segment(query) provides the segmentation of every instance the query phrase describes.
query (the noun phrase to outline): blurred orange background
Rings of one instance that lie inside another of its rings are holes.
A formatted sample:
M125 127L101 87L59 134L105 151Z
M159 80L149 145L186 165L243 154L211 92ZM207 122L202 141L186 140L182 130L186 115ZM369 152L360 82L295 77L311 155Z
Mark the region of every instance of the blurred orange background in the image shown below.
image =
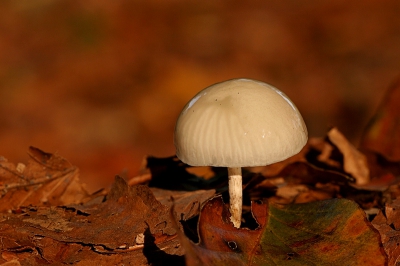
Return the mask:
M342 0L286 1L275 0L261 1L193 1L171 0L72 1L61 0L13 1L0 1L0 155L15 163L27 161L26 149L31 145L52 153L56 152L81 169L81 177L91 191L110 185L115 175L127 169L129 176L137 175L144 155L169 156L174 154L173 135L175 121L184 105L198 91L216 82L238 77L252 78L270 83L286 93L301 111L308 127L310 136L323 136L329 127L335 125L356 145L363 129L377 107L387 87L400 73L400 2L385 0L346 1Z

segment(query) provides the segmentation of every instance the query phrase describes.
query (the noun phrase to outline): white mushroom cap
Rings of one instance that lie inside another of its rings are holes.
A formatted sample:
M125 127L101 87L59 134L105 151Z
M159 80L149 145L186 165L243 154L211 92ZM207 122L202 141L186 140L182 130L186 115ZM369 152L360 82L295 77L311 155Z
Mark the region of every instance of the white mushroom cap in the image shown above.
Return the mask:
M195 166L245 167L266 165L283 160L298 153L308 141L307 129L301 115L296 107L286 95L274 87L265 83L249 79L233 79L210 86L201 91L190 101L186 104L177 121L175 129L174 141L176 149L176 155L185 163Z

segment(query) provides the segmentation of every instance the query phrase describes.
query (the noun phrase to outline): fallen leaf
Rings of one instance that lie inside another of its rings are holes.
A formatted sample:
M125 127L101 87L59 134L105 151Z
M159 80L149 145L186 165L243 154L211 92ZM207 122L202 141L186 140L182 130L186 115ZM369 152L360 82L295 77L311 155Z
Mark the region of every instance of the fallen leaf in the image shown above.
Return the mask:
M367 157L368 165L370 172L371 179L369 183L365 185L358 187L365 189L373 190L378 191L383 191L388 189L388 187L394 184L399 183L400 179L400 162L393 162L388 160L382 155L378 153L368 150L364 150L364 152Z
M395 199L391 204L387 204L384 212L380 211L376 217L372 221L373 226L378 230L381 236L384 249L388 257L388 266L394 266L399 265L400 261L400 233L399 229L400 213L400 199Z
M385 209L385 215L387 218L387 223L392 226L395 230L400 230L400 197L399 199L395 199L393 202L389 203L386 204Z
M381 245L380 237L366 219L363 211L352 201L344 199L334 199L303 204L282 205L253 203L252 212L259 226L255 231L244 228L237 229L231 224L229 211L219 196L209 201L202 209L199 222L199 233L200 241L197 245L184 237L180 237L186 251L186 262L188 266L197 265L385 265L386 257Z
M0 212L18 209L21 206L26 206L30 205L37 206L51 206L64 205L81 202L89 196L79 178L79 172L77 168L73 166L65 159L58 155L44 152L34 147L30 147L28 154L30 158L27 165L19 164L15 165L5 160L0 161L0 189L2 193L0 200Z
M344 159L343 160L343 168L345 172L351 174L356 180L356 185L363 185L367 184L370 180L369 170L366 156L359 151L347 140L343 134L339 132L337 128L332 128L327 134L329 139L340 151L343 155Z
M392 161L400 161L400 84L400 78L395 82L394 82L387 92L380 106L366 128L360 143L360 148L374 151L379 153Z
M2 239L2 255L6 252L18 258L22 264L33 259L45 264L111 265L128 264L135 261L135 265L147 265L162 261L176 265L183 262L183 251L178 241L175 228L171 224L168 207L158 202L148 187L140 185L131 187L121 178L117 177L107 197L106 201L98 204L43 207L22 207L20 213L6 215L0 223L0 239Z
M186 191L173 191L156 188L150 188L156 198L160 203L169 207L173 206L176 213L180 220L188 220L192 218L200 213L200 208L204 203L215 195L215 189L208 190Z
M348 184L354 181L354 178L337 171L328 170L317 167L307 162L300 161L289 164L273 177L254 178L250 184L246 186L244 194L248 193L253 201L262 198L268 198L272 201L278 203L302 203L331 198L336 197L340 194L340 188L349 186ZM270 195L267 194L268 191Z

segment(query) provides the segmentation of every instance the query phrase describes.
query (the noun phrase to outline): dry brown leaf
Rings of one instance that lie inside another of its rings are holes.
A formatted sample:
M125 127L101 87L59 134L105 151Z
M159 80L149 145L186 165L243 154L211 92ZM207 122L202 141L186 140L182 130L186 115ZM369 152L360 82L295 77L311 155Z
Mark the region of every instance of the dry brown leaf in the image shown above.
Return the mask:
M323 162L328 166L334 168L339 169L342 167L340 162L336 160L331 158L332 153L334 152L335 148L333 145L322 138L311 138L309 142L310 142L310 146L320 151L320 153L317 157L317 161Z
M20 163L16 165L5 160L0 161L0 188L1 192L0 205L0 212L18 209L21 206L29 206L27 205L40 206L64 205L82 202L88 195L83 185L79 180L79 172L77 168L69 163L67 160L58 155L44 152L34 147L30 147L28 154L30 158L26 166Z
M391 225L395 230L400 230L400 198L396 199L391 203L387 203L385 207L385 215L387 219L387 224Z
M400 200L398 199L389 204L385 208L385 212L380 211L377 215L372 222L372 225L379 231L384 249L388 257L388 266L395 266L399 265L400 261L400 232L398 229L400 218Z
M345 137L337 128L332 128L328 133L329 140L340 150L344 157L343 165L344 171L352 175L356 180L356 185L363 185L367 184L370 180L369 168L368 167L367 160L366 156L356 149Z
M117 177L115 182L105 202L99 204L83 205L72 205L65 207L39 207L21 208L20 214L8 214L0 223L0 239L2 239L2 247L0 263L17 258L22 264L28 264L33 260L40 264L110 265L128 264L133 261L137 265L155 264L161 260L176 265L183 261L182 256L183 252L176 237L176 231L171 225L168 207L161 204L154 196L148 187L144 186L129 187L122 178Z
M399 136L400 132L400 79L397 79L392 85L387 92L384 99L376 113L367 126L362 138L360 146L364 149L372 150L379 153L392 161L400 161L400 140Z
M200 213L200 208L207 200L211 198L215 195L215 189L208 190L186 191L175 191L165 190L157 188L151 188L151 190L158 201L162 204L170 207L174 206L174 210L180 220L188 220Z

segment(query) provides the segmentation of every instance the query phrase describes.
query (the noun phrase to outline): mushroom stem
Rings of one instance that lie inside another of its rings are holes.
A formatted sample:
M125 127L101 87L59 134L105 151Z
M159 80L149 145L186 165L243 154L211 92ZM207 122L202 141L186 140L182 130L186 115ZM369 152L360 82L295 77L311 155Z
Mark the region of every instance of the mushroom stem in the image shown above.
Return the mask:
M233 224L235 228L240 228L241 223L242 209L242 174L241 167L228 167L229 185L230 207L230 211L231 215L230 219Z

